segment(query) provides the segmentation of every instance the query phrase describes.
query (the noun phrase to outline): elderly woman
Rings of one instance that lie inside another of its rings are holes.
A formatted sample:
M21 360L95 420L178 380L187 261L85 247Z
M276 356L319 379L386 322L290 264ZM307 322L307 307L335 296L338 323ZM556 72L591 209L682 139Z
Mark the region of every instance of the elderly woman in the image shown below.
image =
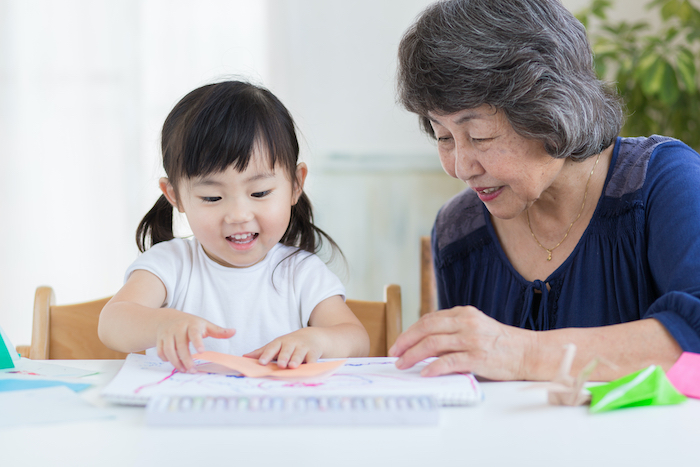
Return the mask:
M399 368L407 368L429 356L441 357L422 370L425 376L470 371L492 380L545 380L555 375L566 343L577 345L574 374L598 355L617 366L599 365L593 378L607 381L655 363L668 370L683 351L700 351L700 156L680 141L662 137L618 138L623 119L619 98L593 74L591 50L583 26L556 0L451 0L431 5L403 37L399 50L399 96L405 108L419 115L423 129L436 140L441 163L448 174L465 182L469 187L442 207L435 222L432 239L440 311L426 315L401 335L391 350Z

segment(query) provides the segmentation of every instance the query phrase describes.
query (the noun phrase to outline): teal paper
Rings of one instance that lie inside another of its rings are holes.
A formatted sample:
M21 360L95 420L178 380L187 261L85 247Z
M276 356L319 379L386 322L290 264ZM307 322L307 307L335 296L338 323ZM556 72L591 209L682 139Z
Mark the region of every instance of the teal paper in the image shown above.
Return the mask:
M615 409L641 406L678 404L686 400L685 396L678 392L670 382L661 367L652 365L647 368L606 384L587 388L592 395L590 409L591 413L603 412Z
M15 367L15 362L20 358L16 351L14 347L7 336L4 332L0 326L0 369L13 368Z
M89 384L81 383L69 383L60 381L48 380L22 379L0 379L0 392L43 388L57 386L65 386L74 391L74 392L78 392L92 385Z

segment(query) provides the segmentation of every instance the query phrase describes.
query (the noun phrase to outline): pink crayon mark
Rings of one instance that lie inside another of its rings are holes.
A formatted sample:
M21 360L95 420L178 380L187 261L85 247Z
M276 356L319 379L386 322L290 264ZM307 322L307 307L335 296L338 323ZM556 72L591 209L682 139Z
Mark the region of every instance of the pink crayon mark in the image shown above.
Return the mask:
M298 382L294 382L292 383L288 383L283 385L283 387L292 387L296 388L303 387L301 388L308 387L312 387L321 386L325 384L323 383L310 383Z
M166 381L175 375L178 371L177 369L173 369L173 371L167 376L161 380L154 383L150 383L139 387L133 392L137 394L144 389L152 386L156 386Z

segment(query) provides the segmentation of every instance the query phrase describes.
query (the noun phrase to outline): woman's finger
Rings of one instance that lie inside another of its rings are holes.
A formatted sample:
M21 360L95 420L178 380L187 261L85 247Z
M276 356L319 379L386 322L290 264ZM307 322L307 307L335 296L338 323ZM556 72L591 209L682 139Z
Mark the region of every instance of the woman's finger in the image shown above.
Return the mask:
M426 336L413 346L406 350L396 363L396 367L400 369L412 368L415 364L427 358L434 357L439 357L445 354L455 352L464 351L468 350L470 344L463 335L454 333L450 334L434 334Z
M431 363L421 370L421 376L428 377L432 377L455 373L466 373L474 371L470 357L469 352L452 352L444 355Z
M443 310L425 315L401 334L389 351L389 356L400 357L409 349L413 347L427 336L435 334L449 334L458 332L460 328L464 326L461 320L469 317L470 311L454 309Z

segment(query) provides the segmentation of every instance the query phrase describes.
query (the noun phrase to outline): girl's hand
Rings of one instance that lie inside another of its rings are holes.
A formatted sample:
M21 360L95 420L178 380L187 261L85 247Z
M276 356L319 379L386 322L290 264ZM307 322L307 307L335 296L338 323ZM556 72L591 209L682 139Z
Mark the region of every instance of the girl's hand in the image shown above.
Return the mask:
M316 329L311 327L307 327L282 336L275 339L266 345L244 355L246 357L257 358L260 363L265 365L276 358L278 367L291 369L299 367L303 362L312 363L317 361L322 355L321 349L323 348L323 329Z
M486 315L475 307L465 306L426 314L400 336L389 351L390 356L400 357L396 363L398 369L407 369L428 357L440 357L420 371L423 376L435 376L459 372L471 372L490 379L501 380L515 380L524 378L526 358L536 336L534 332L505 325Z
M197 316L184 313L180 316L160 323L156 330L156 344L158 356L164 361L169 361L179 372L195 372L195 365L189 348L190 342L198 352L204 351L203 337L211 337L224 339L232 337L235 333L235 329L229 328L223 328Z

